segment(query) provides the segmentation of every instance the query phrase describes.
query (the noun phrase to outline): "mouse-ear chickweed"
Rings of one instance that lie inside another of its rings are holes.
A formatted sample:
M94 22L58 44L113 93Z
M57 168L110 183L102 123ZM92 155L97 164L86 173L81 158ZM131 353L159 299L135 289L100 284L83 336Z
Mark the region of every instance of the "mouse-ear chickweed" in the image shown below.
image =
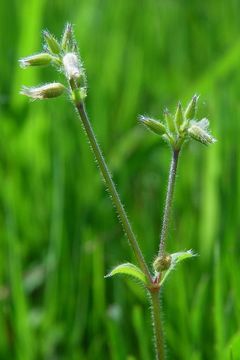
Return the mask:
M31 87L22 86L21 93L34 100L42 100L57 97L67 91L78 113L92 150L119 219L136 259L137 264L125 263L114 268L106 277L110 277L116 274L122 274L129 275L139 282L145 287L150 299L155 343L156 357L159 360L165 359L165 348L163 336L159 295L163 284L170 273L181 260L195 256L191 250L178 252L170 254L166 252L166 244L168 233L179 155L185 142L195 140L205 145L213 144L216 140L209 132L209 121L205 118L197 120L197 110L198 96L193 96L185 109L179 101L173 116L168 110L164 110L162 122L147 116L140 116L139 120L145 127L168 143L172 152L172 158L169 173L168 184L158 249L153 264L147 264L120 198L90 122L87 114L84 101L87 95L87 84L85 72L74 36L72 25L68 23L59 42L48 30L43 31L44 44L42 52L18 60L22 69L34 66L52 66L64 75L66 85L54 81L43 85Z

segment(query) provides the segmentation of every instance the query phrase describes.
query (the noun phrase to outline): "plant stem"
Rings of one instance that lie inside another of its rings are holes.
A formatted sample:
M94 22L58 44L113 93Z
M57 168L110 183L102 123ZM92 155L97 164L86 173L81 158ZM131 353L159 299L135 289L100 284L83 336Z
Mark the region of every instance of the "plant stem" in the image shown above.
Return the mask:
M171 210L174 191L178 161L179 157L180 149L173 149L172 152L172 158L169 172L168 185L164 210L162 227L160 237L160 242L158 256L164 255L166 236L167 238L169 224L170 220L170 214Z
M160 307L159 290L155 291L150 291L152 316L154 335L155 343L156 359L159 360L164 360L165 358L165 353L163 336L163 332L160 313L161 312Z
M180 149L172 149L172 158L169 173L168 181L168 185L165 204L162 227L160 237L160 242L158 256L164 255L165 246L165 242L168 232L169 225L170 219L170 214L171 210L174 191L178 161L179 157ZM159 296L160 288L152 289L151 288L150 292L152 307L152 317L154 333L155 340L156 360L165 360L164 350L163 329L162 330L161 316L160 301Z
M130 223L126 213L122 204L109 170L104 158L101 150L98 144L93 130L86 111L84 103L81 101L76 101L75 104L81 119L92 149L100 169L100 170L110 194L113 203L116 208L118 214L123 228L126 234L133 251L137 260L139 266L146 276L149 282L152 281L150 272L146 263L143 255L136 238L134 234Z

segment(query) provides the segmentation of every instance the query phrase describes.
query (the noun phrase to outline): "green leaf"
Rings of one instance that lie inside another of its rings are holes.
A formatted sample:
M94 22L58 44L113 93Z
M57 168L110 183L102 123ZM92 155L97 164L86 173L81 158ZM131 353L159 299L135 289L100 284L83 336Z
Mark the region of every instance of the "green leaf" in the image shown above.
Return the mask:
M160 284L160 285L164 285L163 284L168 276L178 263L188 258L190 258L195 256L197 255L193 253L192 250L190 250L183 252L179 252L171 254L171 264L168 270L165 272Z
M133 277L145 285L149 284L148 283L145 274L136 266L130 263L124 263L114 268L110 273L105 276L105 278L110 277L114 275L119 274L128 275Z

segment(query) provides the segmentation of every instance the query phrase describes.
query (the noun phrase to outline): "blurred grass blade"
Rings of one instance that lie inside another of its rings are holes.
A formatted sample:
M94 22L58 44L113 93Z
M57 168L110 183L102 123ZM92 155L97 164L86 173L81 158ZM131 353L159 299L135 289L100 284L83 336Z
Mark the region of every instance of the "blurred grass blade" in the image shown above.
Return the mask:
M132 315L132 319L134 328L137 335L139 352L140 354L140 359L145 360L149 360L153 357L151 355L150 357L149 345L146 338L146 325L142 308L139 306L135 306L133 309Z

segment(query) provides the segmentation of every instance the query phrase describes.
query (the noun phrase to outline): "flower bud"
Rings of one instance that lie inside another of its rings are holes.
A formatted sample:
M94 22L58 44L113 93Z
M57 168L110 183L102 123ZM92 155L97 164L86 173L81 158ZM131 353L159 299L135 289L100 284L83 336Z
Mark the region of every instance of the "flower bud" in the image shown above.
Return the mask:
M188 133L191 137L197 141L198 141L205 145L208 145L216 142L216 139L207 131L208 121L207 119L202 119L201 121L197 122L192 122L191 126L188 129Z
M165 109L164 114L164 118L167 125L169 131L173 133L175 132L175 127L174 120L172 116L167 109Z
M182 106L180 102L179 101L177 108L174 120L176 125L177 129L180 129L180 127L183 123L184 121L184 117L182 109Z
M197 102L199 97L196 95L194 95L187 107L185 113L185 117L187 120L191 120L195 118L196 111L197 107Z
M60 96L64 92L65 88L61 83L50 83L42 86L36 87L26 87L24 86L20 92L20 94L27 96L33 99L34 100L40 99L41 100L50 98L54 98Z
M21 67L24 68L31 66L38 66L49 65L54 59L50 54L46 53L40 53L38 54L32 55L25 58L20 59L19 62Z
M79 60L76 54L69 52L71 53L67 53L63 58L63 63L65 72L68 79L69 80L75 80L78 82L80 78L83 73Z
M155 133L159 135L164 135L166 133L166 129L164 125L160 122L155 120L154 119L143 116L142 117L141 115L139 120L150 130Z
M69 51L70 49L70 45L72 41L73 37L72 25L69 23L67 23L63 34L61 43L61 47L63 51Z
M46 30L47 31L43 31L43 36L47 46L48 51L54 54L58 54L57 55L61 52L61 48L59 43L58 42L52 34Z
M156 258L153 264L153 267L156 272L166 271L170 267L171 263L172 260L170 255L165 254L165 255L160 256Z

